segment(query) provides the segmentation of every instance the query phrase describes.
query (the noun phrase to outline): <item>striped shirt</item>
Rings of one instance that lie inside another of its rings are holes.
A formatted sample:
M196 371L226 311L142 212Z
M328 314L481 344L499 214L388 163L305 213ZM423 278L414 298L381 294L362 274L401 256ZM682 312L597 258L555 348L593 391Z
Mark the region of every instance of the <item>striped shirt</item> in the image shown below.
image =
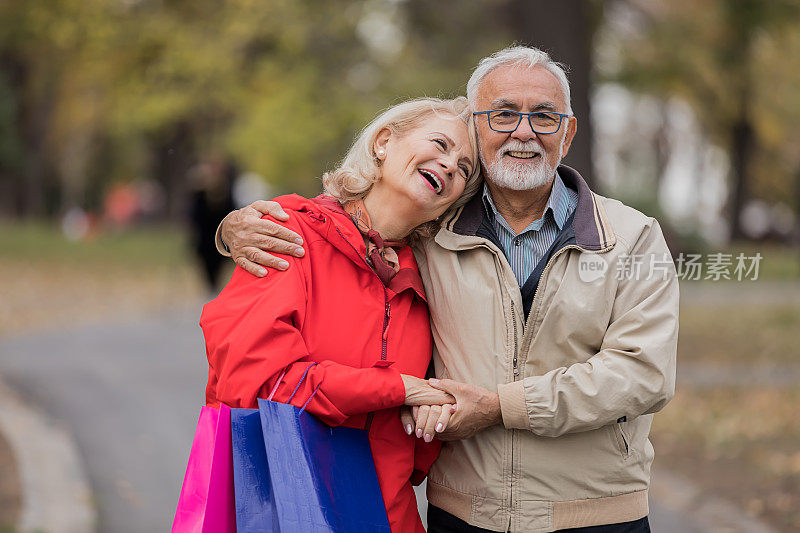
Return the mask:
M551 192L542 217L529 225L520 233L516 234L494 205L488 186L484 183L483 202L487 215L499 239L500 245L521 288L534 270L537 264L546 253L571 213L576 209L578 197L577 192L565 186L560 176L556 173Z

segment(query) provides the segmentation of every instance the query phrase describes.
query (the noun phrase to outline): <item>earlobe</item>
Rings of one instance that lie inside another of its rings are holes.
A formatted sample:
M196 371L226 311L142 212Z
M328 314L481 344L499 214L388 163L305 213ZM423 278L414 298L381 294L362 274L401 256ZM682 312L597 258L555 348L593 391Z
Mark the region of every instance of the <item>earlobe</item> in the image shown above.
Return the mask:
M568 152L575 135L577 131L577 118L573 116L568 118L566 135L565 136L561 156L562 158L566 156Z
M391 130L388 128L382 128L378 133L373 144L373 153L376 159L380 161L384 160L386 156L388 143L391 136Z

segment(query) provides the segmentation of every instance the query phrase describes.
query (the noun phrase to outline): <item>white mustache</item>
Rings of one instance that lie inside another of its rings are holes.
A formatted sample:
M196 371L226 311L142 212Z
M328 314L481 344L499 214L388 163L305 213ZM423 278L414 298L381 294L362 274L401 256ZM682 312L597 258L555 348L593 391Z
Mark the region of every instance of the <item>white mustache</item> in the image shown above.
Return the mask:
M543 149L536 141L524 142L514 140L510 140L499 149L498 154L503 154L510 151L521 151L532 152L541 155L545 154Z

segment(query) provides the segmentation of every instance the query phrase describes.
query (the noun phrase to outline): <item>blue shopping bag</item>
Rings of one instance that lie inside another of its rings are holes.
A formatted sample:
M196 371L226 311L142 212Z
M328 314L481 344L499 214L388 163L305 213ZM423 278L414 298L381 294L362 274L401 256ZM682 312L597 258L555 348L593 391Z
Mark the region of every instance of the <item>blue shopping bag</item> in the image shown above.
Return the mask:
M316 393L316 389L302 408L262 399L258 400L261 424L278 525L275 531L290 532L300 531L318 533L371 533L380 532L391 533L366 432L362 430L338 427L331 428L305 411L306 406Z
M231 409L231 426L236 524L237 533L274 533L280 531L277 521L277 517L268 467L259 411L255 409Z

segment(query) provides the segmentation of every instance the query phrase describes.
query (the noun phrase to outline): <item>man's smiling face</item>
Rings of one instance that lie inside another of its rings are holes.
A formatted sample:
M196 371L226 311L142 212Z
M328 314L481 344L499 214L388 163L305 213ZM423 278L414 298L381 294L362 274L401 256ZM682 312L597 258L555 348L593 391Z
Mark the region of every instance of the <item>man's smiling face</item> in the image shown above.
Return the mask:
M524 117L516 131L509 133L502 133L491 130L486 115L476 116L481 159L488 180L499 186L516 190L530 190L550 182L560 161L567 154L578 124L574 117L565 118L557 132L552 134L538 134L533 132L527 119ZM541 65L532 68L512 66L499 66L485 76L478 87L475 110L506 109L522 112L543 111L568 112L564 93L557 77Z

